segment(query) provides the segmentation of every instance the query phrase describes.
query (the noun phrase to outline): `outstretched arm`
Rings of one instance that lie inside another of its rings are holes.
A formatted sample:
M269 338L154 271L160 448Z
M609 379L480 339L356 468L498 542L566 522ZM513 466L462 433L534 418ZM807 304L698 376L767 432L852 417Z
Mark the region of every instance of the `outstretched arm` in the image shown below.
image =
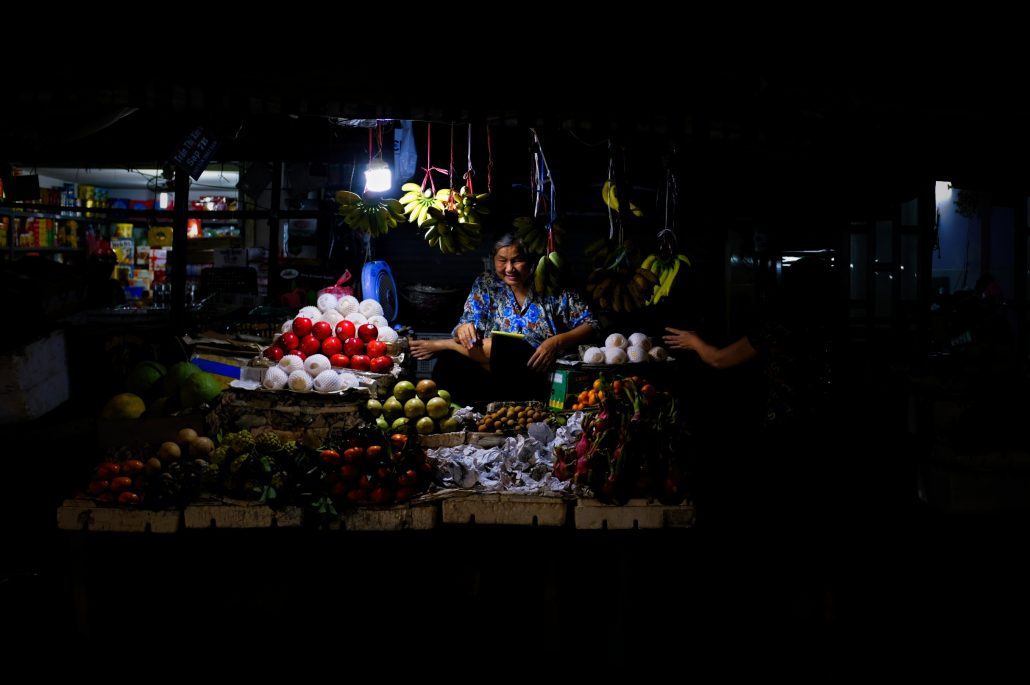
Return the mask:
M723 348L718 348L705 342L694 331L685 331L667 327L663 340L670 349L683 349L695 351L703 362L714 368L726 368L738 365L755 357L757 352L746 336Z
M468 347L454 339L409 340L409 347L412 357L418 360L427 360L433 358L436 353L447 350L452 350L470 358L489 370L489 359L491 348L491 338L485 338L481 343Z
M593 327L588 323L583 323L569 331L552 336L544 340L536 349L528 362L528 366L535 371L547 371L564 350L575 347L591 338L594 333Z

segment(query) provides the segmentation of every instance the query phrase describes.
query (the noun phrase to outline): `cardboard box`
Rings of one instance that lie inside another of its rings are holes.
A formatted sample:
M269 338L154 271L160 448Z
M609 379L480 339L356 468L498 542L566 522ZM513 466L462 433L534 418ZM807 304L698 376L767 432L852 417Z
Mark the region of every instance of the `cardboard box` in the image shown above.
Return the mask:
M33 342L7 356L0 357L0 423L12 423L36 418L50 411L69 399L70 388L64 330L58 330L43 338Z
M588 388L593 381L595 375L574 367L562 368L556 368L552 377L552 384L550 397L548 405L550 409L560 411L570 406L574 401L574 397L583 390Z

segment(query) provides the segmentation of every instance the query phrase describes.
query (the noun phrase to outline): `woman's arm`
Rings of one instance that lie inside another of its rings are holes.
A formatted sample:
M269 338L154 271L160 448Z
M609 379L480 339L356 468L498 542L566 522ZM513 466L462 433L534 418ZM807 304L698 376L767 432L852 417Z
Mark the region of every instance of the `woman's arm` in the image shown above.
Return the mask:
M474 282L465 303L459 322L452 332L453 339L469 350L482 339L484 333L490 330L490 317L491 299L487 283L487 275L478 276Z
M536 349L528 362L528 366L535 371L545 371L551 367L564 350L574 348L580 344L587 341L593 337L595 331L590 323L583 323L571 330L545 339Z
M755 357L757 352L746 336L723 348L718 348L705 342L694 331L685 331L667 327L663 340L670 349L685 349L695 351L703 362L715 368L728 368L738 365Z

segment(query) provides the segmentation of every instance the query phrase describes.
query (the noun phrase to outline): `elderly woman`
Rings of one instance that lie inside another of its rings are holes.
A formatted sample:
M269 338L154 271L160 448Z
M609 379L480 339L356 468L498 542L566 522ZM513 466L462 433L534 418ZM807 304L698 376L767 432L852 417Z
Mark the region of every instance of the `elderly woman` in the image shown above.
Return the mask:
M483 395L475 399L503 399L503 395L526 391L526 386L507 391L497 386L499 379L482 373L481 368L491 372L492 331L524 335L527 368L521 375L524 382L546 388L546 375L558 357L595 336L600 325L577 293L568 290L552 295L537 293L532 284L533 264L522 241L507 233L493 247L493 271L481 274L474 282L462 315L449 340L414 340L410 342L411 355L417 359L439 358L433 372L438 384L456 394L458 384L468 389L459 394L458 399L468 400L470 395ZM494 387L482 388L483 381ZM534 399L530 397L514 397L511 399ZM470 366L469 360L478 363Z

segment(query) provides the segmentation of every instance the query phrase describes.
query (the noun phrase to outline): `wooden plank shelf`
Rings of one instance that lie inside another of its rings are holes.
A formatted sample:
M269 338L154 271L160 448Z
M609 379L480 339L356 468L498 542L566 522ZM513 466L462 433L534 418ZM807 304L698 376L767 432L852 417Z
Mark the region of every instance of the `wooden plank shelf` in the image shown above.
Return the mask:
M528 495L505 493L471 493L464 496L458 494L442 501L442 522L448 524L523 525L538 526L564 526L568 516L569 503L564 497Z
M124 532L165 534L178 532L180 525L180 512L176 510L161 510L155 511L122 506L101 504L88 499L70 499L65 501L57 511L58 528L63 530L101 532Z
M409 503L386 507L368 507L346 510L341 513L339 528L348 531L388 531L411 530L429 530L435 528L440 519L438 502L426 502L424 503Z
M227 529L300 527L303 518L301 507L285 507L278 510L263 504L239 500L226 500L218 499L191 503L184 511L184 521L187 529L196 529L219 528Z
M691 504L665 505L643 499L632 499L623 505L606 504L592 499L579 499L575 508L575 525L577 529L637 529L684 528L694 526L694 508Z

